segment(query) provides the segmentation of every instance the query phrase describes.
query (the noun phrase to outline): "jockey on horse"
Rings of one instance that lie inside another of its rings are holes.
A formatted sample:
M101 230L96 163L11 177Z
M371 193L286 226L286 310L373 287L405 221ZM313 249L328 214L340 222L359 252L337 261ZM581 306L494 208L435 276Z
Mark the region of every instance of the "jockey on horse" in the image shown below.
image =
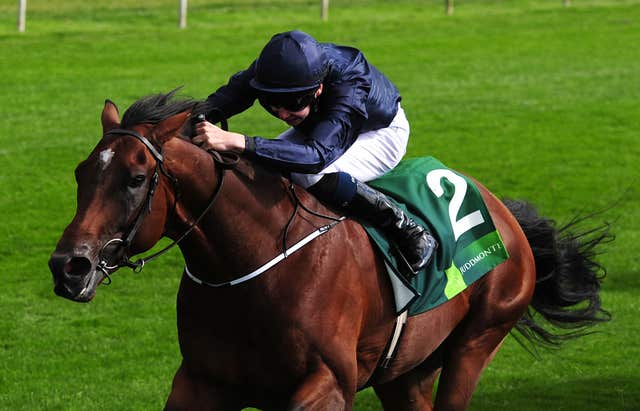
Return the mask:
M291 180L305 188L321 200L358 218L378 226L396 243L414 274L422 270L430 261L437 244L428 229L416 223L382 193L364 184L385 174L397 166L406 151L410 130L404 111L400 104L401 96L391 81L368 62L360 51L354 48L319 42L304 32L292 31L274 35L263 49L259 57L248 68L233 75L228 83L206 98L209 109L206 121L198 123L192 141L206 149L241 152L251 158L290 174ZM256 99L270 113L292 127L274 139L247 136L222 130L210 123L231 117L251 107Z

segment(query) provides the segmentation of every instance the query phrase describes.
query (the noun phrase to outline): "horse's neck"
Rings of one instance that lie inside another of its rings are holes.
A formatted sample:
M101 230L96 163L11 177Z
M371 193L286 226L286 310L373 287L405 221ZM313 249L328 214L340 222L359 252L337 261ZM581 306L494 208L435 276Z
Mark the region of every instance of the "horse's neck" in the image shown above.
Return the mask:
M182 161L177 161L174 170L180 186L181 196L176 211L177 221L167 231L176 237L198 218L207 205L220 181L224 180L220 193L209 212L180 246L189 268L210 281L225 281L249 273L281 251L281 246L283 231L294 209L293 203L282 177L242 159L234 169L224 172L213 164L212 159L202 152L192 153L188 156L183 157Z

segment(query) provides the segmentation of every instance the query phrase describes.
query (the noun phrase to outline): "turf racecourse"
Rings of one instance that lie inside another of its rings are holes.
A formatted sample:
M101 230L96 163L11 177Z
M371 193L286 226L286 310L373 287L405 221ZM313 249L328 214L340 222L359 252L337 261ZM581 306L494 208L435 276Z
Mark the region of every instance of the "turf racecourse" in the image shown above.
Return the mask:
M564 223L575 214L610 208L598 219L611 221L617 238L599 259L609 269L602 293L604 306L613 313L613 320L592 334L554 351L541 351L536 359L509 337L483 376L471 405L471 410L640 410L639 288L640 266L638 256L640 206L638 158L640 154L640 0L575 0L565 9L561 0L457 1L454 16L445 17L441 1L388 1L334 0L327 24L319 21L319 1L190 0L189 28L177 30L176 1L113 0L102 6L78 0L30 1L26 34L15 32L15 2L0 4L0 281L0 410L161 410L180 359L175 327L175 296L182 266L181 256L175 251L146 267L142 274L119 271L110 287L102 286L93 302L82 306L54 296L46 260L75 209L74 169L100 137L99 115L105 98L113 99L123 110L138 97L184 85L182 94L203 98L231 74L247 66L272 33L295 28L306 30L321 40L356 45L398 85L413 129L408 156L434 155L452 167L468 172L501 196L532 200L544 214ZM284 127L256 107L232 120L231 128L245 133L271 136ZM381 409L370 389L357 395L356 411Z

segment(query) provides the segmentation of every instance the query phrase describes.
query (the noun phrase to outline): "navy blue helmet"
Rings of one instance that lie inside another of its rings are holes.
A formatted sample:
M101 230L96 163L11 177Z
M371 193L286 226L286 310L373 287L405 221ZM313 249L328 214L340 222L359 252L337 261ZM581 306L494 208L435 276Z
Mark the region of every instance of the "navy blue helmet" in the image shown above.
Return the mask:
M313 37L301 31L295 30L274 35L264 48L256 62L255 71L255 76L250 82L251 86L258 90L268 93L296 93L315 89L321 84L327 72L328 66L323 48Z

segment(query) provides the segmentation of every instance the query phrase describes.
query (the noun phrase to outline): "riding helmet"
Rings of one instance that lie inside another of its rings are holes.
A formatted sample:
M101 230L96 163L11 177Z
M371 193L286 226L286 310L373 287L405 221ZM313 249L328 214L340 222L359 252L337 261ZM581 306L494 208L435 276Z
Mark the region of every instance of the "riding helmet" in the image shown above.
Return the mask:
M301 31L295 30L274 35L263 49L255 65L255 76L250 83L252 87L263 92L272 93L288 93L312 90L321 84L326 74L328 66L323 48L313 37Z

